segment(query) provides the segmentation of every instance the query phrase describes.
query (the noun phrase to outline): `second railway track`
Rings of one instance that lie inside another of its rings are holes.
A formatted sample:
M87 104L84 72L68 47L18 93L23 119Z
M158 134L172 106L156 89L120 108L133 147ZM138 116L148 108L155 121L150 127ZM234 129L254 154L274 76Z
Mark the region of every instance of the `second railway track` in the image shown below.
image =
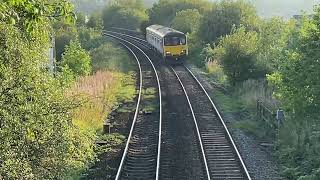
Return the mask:
M180 80L182 85L185 89L186 95L192 105L192 108L196 118L203 145L211 179L229 179L240 180L251 179L244 163L222 118L210 97L202 85L188 68L180 66L181 67L173 67L172 69Z

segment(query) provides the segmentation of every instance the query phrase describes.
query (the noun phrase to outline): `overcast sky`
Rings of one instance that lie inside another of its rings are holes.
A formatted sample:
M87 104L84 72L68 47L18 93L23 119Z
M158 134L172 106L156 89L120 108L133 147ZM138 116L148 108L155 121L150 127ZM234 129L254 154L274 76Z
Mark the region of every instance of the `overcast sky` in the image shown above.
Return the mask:
M301 13L302 10L311 13L314 5L319 4L320 4L320 0L248 0L251 2L256 6L259 14L260 15L264 17L279 16L287 17L288 18ZM146 2L149 4L158 0L144 0ZM210 0L213 1L217 1L215 0Z
M297 14L301 14L301 11L306 11L307 13L311 13L313 9L314 5L320 4L320 0L250 0L257 8L258 12L261 16L268 17L273 16L277 16L292 17L292 16Z

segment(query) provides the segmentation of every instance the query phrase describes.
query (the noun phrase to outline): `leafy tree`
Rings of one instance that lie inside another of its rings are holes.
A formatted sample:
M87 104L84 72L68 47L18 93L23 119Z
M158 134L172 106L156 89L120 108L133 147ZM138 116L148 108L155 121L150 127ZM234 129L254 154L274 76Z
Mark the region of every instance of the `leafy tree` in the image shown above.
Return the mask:
M150 21L146 20L142 22L141 23L140 28L140 32L143 32L141 33L146 34L146 29L147 27L152 25L152 23Z
M62 67L68 67L72 70L75 75L80 76L89 75L91 72L91 58L88 52L86 52L83 48L82 50L81 44L77 41L70 41L70 45L66 46L65 51L65 52L62 56Z
M282 101L288 115L285 125L280 131L278 145L278 154L280 159L287 168L284 173L288 178L295 179L317 179L319 176L319 158L320 124L320 114L319 110L320 98L319 85L320 70L320 65L319 61L320 57L319 42L320 37L319 33L320 29L320 8L316 8L314 17L311 19L304 18L303 22L295 39L291 41L288 47L283 52L278 64L277 71L268 77L269 81L273 83L277 88L275 93L276 97Z
M152 24L159 24L167 26L170 26L177 13L183 10L192 9L197 9L201 15L202 14L211 8L212 4L205 0L160 0L159 2L154 4L152 8L148 10L149 17Z
M38 42L37 40L27 41L22 31L18 28L4 22L0 22L0 95L0 162L0 176L5 179L64 179L70 172L85 168L89 162L93 159L92 144L92 137L82 133L77 128L72 125L70 113L79 104L73 99L64 95L64 87L60 87L60 83L56 80L43 68L43 64L48 60L46 53L49 43ZM40 36L43 34L34 32L34 35ZM43 37L39 39L47 39Z
M101 13L93 13L89 18L89 20L87 24L88 27L91 28L98 29L102 29L103 25L102 17Z
M207 44L205 48L203 48L200 54L201 58L204 59L205 62L210 62L214 61L215 52L212 48L210 44Z
M250 78L257 78L265 76L265 72L263 67L258 67L256 63L256 59L258 47L258 34L255 32L246 32L245 27L241 27L233 31L231 35L227 35L227 36L221 39L218 46L214 49L215 58L222 66L225 73L228 77L232 85L234 85Z
M71 25L65 25L67 24L62 23L58 23L63 27L62 28L56 29L55 32L55 39L56 55L56 59L59 61L61 61L62 57L63 52L64 54L65 46L69 44L71 40L76 40L77 38L77 30L75 26ZM60 24L64 24L63 26Z
M103 24L105 28L116 27L132 29L136 30L140 28L140 24L148 18L145 9L141 0L115 0L108 6L104 10L102 14Z
M75 173L86 168L94 158L93 145L93 134L81 130L72 124L72 111L81 104L79 100L65 94L65 89L69 83L70 71L66 69L55 78L45 69L48 58L47 52L50 44L49 40L52 21L58 19L73 19L71 4L66 1L55 0L51 1L30 0L9 0L0 2L0 140L0 178L7 179L67 179Z
M102 44L105 43L105 39L102 37L101 36L101 32L102 31L91 28L81 27L82 28L78 28L78 38L80 42L82 47L86 50L89 51L98 47Z
M290 42L292 41L296 30L295 22L291 20L290 21L286 21L280 18L275 17L270 19L261 20L259 24L259 42L258 40L259 46L259 54L257 59L259 63L263 66L267 67L269 72L273 72L277 70L278 66L281 62L280 60L283 52L287 47Z
M77 17L76 20L76 24L78 27L85 26L86 26L86 16L85 15L81 13L77 13L76 16Z
M241 24L247 28L254 29L258 17L255 9L251 4L245 1L241 0L233 1L227 0L223 0L218 3L208 12L204 15L201 21L198 35L200 39L207 43L210 43L217 40L217 39L230 33L233 28L238 28Z
M186 9L188 10L183 10L177 13L175 18L174 18L172 23L172 27L185 33L190 33L194 32L198 30L201 17L201 15L197 9Z
M25 29L28 31L35 29L44 22L45 22L49 19L54 19L61 18L66 20L70 22L74 20L75 15L73 12L72 4L67 1L53 0L32 0L34 1L26 0L8 0L4 1L1 1L0 6L0 20L5 22L19 26L21 29Z

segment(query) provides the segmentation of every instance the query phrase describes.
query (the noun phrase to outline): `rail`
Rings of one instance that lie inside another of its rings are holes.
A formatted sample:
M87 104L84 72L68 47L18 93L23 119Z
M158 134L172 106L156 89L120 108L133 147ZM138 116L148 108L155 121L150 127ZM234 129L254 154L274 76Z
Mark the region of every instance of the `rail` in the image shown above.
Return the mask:
M187 100L189 107L191 111L194 122L196 129L199 142L203 159L205 167L206 173L208 180L211 180L210 174L206 157L202 141L200 132L198 126L197 120L194 113L193 108L188 95L184 86L181 80L175 70L171 67L171 69L174 73L178 80L183 90Z
M147 54L141 49L137 46L130 42L126 40L110 34L106 34L106 32L104 35L123 41L133 46L141 52L149 61L155 73L158 85L159 99L160 110L159 121L159 129L158 148L157 159L156 176L156 180L160 179L159 178L159 167L160 163L161 145L161 136L162 128L161 130L162 124L162 106L161 89L159 77L155 67L153 63ZM134 121L131 128L126 146L118 171L116 176L116 180L118 180L120 176L125 158L126 157L129 146L130 140L131 139L134 126L134 123L136 120L138 113L138 109L140 108L137 108L135 114ZM137 61L139 61L137 57L134 53L129 47L125 45L126 48L129 48L130 52L133 53ZM141 95L141 90L140 88L139 98L138 97L140 103ZM140 70L140 74L142 73L140 63L139 64ZM142 88L142 82L139 87ZM143 76L139 77L142 78L142 77ZM140 79L141 81L143 80L141 79Z
M196 81L208 98L211 103L211 104L219 118L227 134L229 139L232 144L233 148L236 153L238 158L240 161L242 168L243 169L248 180L252 180L251 179L250 175L242 158L240 154L228 129L219 111L214 103L208 93L204 87L201 83L193 73L188 67L184 66L186 69Z

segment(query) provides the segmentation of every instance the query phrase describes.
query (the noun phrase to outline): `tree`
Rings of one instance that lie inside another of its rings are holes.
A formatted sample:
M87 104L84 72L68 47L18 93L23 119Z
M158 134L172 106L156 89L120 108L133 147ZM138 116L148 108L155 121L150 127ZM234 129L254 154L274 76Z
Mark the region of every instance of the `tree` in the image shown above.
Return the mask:
M130 29L137 30L139 29L142 22L147 20L148 18L145 9L141 0L116 0L109 4L110 5L105 8L102 14L102 16L104 28L117 27Z
M185 33L191 33L197 31L198 29L201 17L201 15L197 9L186 9L188 10L183 10L177 13L175 18L173 19L172 26L174 28Z
M87 26L90 28L98 29L102 29L103 25L102 17L101 13L92 13L90 17L89 18L89 22L88 20Z
M56 59L59 61L61 61L62 57L63 52L64 54L65 46L69 44L71 40L76 40L77 38L77 30L75 26L71 25L61 25L64 27L55 30L55 39L56 55ZM62 24L64 23L60 23L58 24Z
M287 48L289 43L293 40L294 35L296 26L294 20L286 21L280 18L275 17L273 18L260 21L258 26L259 38L258 42L259 46L259 54L257 59L259 63L263 66L267 67L269 73L276 71L278 67L281 62L280 61L283 51Z
M93 148L93 138L92 134L86 134L73 125L71 115L73 110L80 105L80 101L65 94L66 86L63 85L61 78L56 79L45 68L48 61L48 57L47 52L50 45L49 40L52 20L63 19L73 19L73 13L70 4L66 1L55 0L51 1L29 0L8 0L0 3L0 140L0 179L66 179L75 172L78 172L87 167L94 157Z
M53 20L54 19L60 18L70 22L74 20L75 15L73 12L72 4L67 1L53 0L54 1L48 0L32 0L34 1L26 0L9 0L2 2L1 0L0 9L0 20L4 22L19 26L22 29L26 29L27 32L31 30L36 29L39 24L41 26L43 22L45 22L49 19Z
M140 27L140 32L142 32L145 36L146 34L146 29L147 27L152 25L153 24L149 21L147 20L143 21L142 20Z
M212 4L207 1L203 0L160 0L159 2L154 4L152 8L148 10L149 17L150 19L150 23L155 24L159 24L167 26L170 26L177 13L183 10L192 9L197 9L201 15L202 14L211 8Z
M77 13L76 16L77 17L76 20L76 25L79 27L86 26L86 16L85 15L81 13Z
M278 152L279 158L286 167L285 175L290 179L317 179L320 173L319 168L320 161L319 160L320 122L320 114L319 110L320 98L320 90L319 92L320 83L319 79L320 75L320 65L319 61L320 57L320 37L319 33L320 29L320 8L316 8L314 17L312 19L304 18L300 28L294 39L289 44L282 52L278 66L273 74L268 76L268 80L276 87L275 96L284 103L283 105L288 115L284 126L279 133L278 148Z
M82 46L85 50L89 51L98 47L102 44L105 43L105 39L102 37L101 36L101 32L102 31L91 28L81 27L82 28L78 28L78 37L80 44L81 42L81 48Z
M233 30L232 34L225 37L220 40L219 45L215 48L214 52L215 56L214 57L222 66L225 73L228 77L232 85L242 82L250 78L257 78L265 76L265 72L264 67L259 67L256 63L256 59L258 47L258 34L255 32L247 32L243 26L238 29Z
M37 40L30 41L24 36L25 32L14 26L0 21L0 87L0 153L0 177L6 179L64 179L70 172L85 168L89 162L93 159L92 144L92 137L80 132L79 129L73 126L70 115L73 109L79 105L75 99L65 96L64 89L57 80L44 69L44 63L48 60L46 52L49 45L48 41L44 45L43 41L38 42ZM41 33L32 32L35 35L42 36ZM40 39L47 39L44 37L37 37Z
M62 56L62 67L68 67L72 70L75 75L80 76L89 75L91 72L91 58L88 52L86 52L83 48L82 50L81 44L77 41L70 41L70 44L65 48L65 52Z
M204 15L200 23L198 35L199 39L200 39L207 43L211 43L215 41L219 38L228 34L232 31L233 28L238 28L242 25L249 29L254 29L258 17L256 13L256 9L252 5L245 1L241 0L234 1L226 0L222 0L222 1L213 6L213 8Z

